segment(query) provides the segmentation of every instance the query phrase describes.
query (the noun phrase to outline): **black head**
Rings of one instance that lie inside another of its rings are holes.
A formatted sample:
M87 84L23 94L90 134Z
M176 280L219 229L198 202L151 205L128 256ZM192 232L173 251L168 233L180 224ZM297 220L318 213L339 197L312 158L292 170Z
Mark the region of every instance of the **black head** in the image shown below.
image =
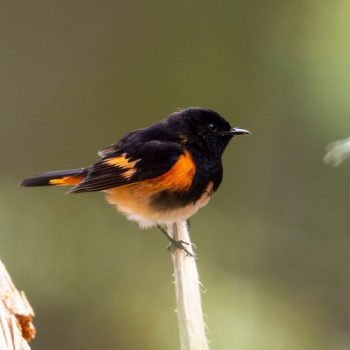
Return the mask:
M206 149L208 152L221 155L229 142L236 135L250 134L250 132L246 130L237 128L232 128L228 122L216 112L209 109L198 107L192 107L178 111L169 116L166 121L169 126L181 133L181 141L185 144Z

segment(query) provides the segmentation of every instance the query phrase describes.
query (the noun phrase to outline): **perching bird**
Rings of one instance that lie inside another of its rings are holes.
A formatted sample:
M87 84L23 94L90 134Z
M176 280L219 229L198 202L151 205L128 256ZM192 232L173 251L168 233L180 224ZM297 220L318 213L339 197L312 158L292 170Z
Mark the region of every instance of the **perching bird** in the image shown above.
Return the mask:
M237 135L250 134L247 130L231 127L229 123L217 113L209 109L197 107L191 107L174 113L165 119L149 127L137 130L129 133L119 141L99 151L100 159L90 166L78 169L47 172L36 175L21 182L22 186L71 185L70 193L101 191L105 192L109 203L115 205L120 212L126 215L128 219L136 221L143 227L168 225L183 220L187 220L201 208L207 204L210 198L220 185L223 177L222 155L230 140ZM186 250L181 244L168 237L172 243L182 249Z

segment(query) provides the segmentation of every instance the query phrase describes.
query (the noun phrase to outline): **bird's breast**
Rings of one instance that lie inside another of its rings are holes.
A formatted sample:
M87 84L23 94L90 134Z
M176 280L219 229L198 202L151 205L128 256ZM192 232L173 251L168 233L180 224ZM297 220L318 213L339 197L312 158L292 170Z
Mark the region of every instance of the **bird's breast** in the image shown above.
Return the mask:
M152 191L153 185L151 181L147 180L142 182L118 187L106 190L108 203L115 205L117 209L131 220L136 221L143 227L149 227L158 224L168 224L179 221L186 220L196 213L197 211L208 203L213 191L213 184L211 181L195 201L184 200L178 192L167 191L167 201L163 196L164 191Z

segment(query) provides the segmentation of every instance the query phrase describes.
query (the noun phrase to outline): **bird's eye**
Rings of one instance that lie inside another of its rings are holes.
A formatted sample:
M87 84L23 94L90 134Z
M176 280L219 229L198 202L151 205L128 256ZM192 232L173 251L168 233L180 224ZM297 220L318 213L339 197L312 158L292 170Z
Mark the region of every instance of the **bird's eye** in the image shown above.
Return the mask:
M216 132L217 130L217 125L214 123L209 123L208 125L208 129L212 132Z

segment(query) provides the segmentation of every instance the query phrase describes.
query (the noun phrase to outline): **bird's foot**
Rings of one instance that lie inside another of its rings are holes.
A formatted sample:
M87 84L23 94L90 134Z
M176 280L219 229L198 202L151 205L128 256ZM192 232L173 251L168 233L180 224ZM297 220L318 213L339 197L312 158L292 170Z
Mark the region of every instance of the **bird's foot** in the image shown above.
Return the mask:
M183 250L186 254L188 256L194 257L194 256L185 246L185 245L189 245L191 244L182 240L176 240L169 237L170 238L168 238L170 242L167 248L170 252L171 251L175 249Z
M188 256L194 257L194 254L189 251L184 245L188 245L191 243L186 242L182 240L177 240L173 239L161 225L157 225L157 228L166 236L170 243L169 244L167 248L170 252L171 251L174 249L178 249L183 250L186 254ZM194 244L191 244L193 248L194 246L195 248Z

